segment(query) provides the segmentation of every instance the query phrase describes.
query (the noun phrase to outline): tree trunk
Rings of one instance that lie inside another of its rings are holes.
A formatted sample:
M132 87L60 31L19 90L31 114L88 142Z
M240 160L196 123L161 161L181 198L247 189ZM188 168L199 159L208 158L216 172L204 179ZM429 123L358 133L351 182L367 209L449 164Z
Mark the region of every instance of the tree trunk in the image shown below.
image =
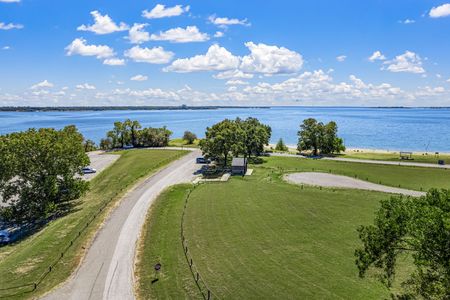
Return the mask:
M224 162L223 167L226 167L227 163L227 161L228 153L224 155Z

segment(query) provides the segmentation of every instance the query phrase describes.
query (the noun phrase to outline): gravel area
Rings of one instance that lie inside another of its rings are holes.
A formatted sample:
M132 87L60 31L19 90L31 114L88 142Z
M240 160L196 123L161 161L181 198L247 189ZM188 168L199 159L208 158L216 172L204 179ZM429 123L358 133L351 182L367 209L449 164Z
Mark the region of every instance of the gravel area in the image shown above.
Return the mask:
M328 187L345 188L353 189L368 190L388 193L399 194L410 196L419 197L424 195L427 193L405 189L391 187L383 185L371 183L366 181L361 180L345 176L325 173L313 172L303 172L301 173L294 173L285 175L284 179L291 183L298 184L304 184L308 185Z

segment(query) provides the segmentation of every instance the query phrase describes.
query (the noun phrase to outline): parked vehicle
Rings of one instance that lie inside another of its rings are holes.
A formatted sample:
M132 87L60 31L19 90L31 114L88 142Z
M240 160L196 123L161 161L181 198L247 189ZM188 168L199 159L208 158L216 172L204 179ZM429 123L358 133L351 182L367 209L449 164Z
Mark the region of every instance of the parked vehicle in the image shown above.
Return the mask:
M1 230L0 233L0 245L2 244L6 244L10 242L10 234L9 232L5 230Z
M83 174L89 174L96 173L97 171L96 169L89 167L84 167L82 170Z
M196 163L199 164L209 164L211 161L210 160L203 157L199 157L196 159Z

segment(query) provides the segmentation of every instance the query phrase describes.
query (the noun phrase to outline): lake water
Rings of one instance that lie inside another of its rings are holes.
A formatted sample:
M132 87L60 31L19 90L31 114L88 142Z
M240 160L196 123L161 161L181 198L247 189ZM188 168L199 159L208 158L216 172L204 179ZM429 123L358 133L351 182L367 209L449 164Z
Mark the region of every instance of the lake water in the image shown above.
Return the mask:
M0 112L0 134L25 130L31 127L51 127L60 128L70 124L75 124L85 136L98 142L113 126L113 121L122 120L128 118L137 120L144 126L159 127L164 125L174 132L173 137L181 137L185 130L193 131L200 137L204 136L205 128L225 118L233 119L237 117L245 118L251 116L256 118L272 127L272 142L276 142L279 138L283 138L287 144L296 144L299 125L305 118L312 117L324 122L334 120L338 124L339 134L344 140L347 147L392 150L431 151L450 152L450 109L446 108L441 109L415 108L406 109L400 108L359 108L337 107L274 107L261 109L240 108L236 109L194 110L132 111L47 112Z

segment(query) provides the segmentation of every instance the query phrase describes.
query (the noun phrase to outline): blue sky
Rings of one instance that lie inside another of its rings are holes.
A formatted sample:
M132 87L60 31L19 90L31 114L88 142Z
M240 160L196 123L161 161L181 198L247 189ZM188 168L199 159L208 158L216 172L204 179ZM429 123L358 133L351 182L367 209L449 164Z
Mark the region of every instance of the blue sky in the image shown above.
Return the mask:
M66 105L273 105L450 106L450 3L443 1L270 1L100 1L0 0L0 105L30 106Z

